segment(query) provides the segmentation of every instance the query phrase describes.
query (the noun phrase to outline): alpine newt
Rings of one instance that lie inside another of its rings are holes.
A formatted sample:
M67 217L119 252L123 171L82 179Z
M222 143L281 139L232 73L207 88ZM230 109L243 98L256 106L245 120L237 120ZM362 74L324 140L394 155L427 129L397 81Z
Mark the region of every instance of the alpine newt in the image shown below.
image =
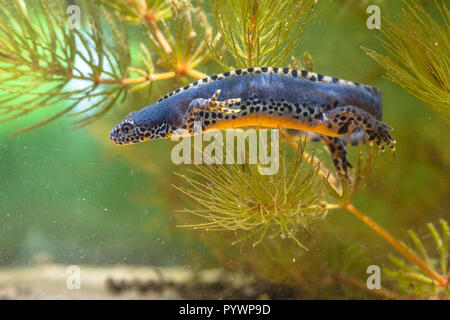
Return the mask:
M199 80L165 95L157 102L138 111L129 114L110 132L110 137L117 145L126 145L150 140L168 138L175 136L201 134L210 130L243 127L261 127L295 129L314 133L322 139L330 150L334 164L339 173L347 175L347 168L351 166L346 157L345 142L365 138L363 132L383 150L388 147L394 150L395 141L388 131L393 128L381 122L382 114L382 106L381 91L376 88L354 82L301 70L286 68L256 67L246 69L229 71Z

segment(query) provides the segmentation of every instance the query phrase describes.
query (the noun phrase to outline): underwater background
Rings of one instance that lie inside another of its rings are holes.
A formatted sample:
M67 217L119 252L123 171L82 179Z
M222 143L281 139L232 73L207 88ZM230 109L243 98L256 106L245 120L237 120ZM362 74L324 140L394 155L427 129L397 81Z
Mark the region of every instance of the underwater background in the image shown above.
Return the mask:
M109 132L127 113L151 104L167 93L186 84L181 80L174 78L154 83L150 93L146 90L130 93L126 99L120 100L102 118L74 131L71 117L63 117L26 133L12 136L13 132L51 116L53 111L43 110L0 124L0 268L32 267L39 263L106 266L134 265L165 267L180 266L195 273L202 269L217 268L248 273L251 278L298 289L290 298L378 298L380 297L329 275L344 274L365 284L367 265L378 265L382 268L396 269L388 255L397 255L393 247L344 209L329 211L325 217L316 221L301 238L310 251L305 250L289 239L268 237L256 246L250 240L238 246L232 245L234 232L198 230L177 227L185 222L177 210L195 207L196 203L173 186L185 183L176 173L186 173L191 165L174 165L169 156L175 142L161 140L125 147L117 147L109 139ZM448 220L450 216L450 140L448 119L385 77L386 71L362 50L362 46L383 52L380 31L367 29L367 5L374 3L380 5L382 16L395 21L401 11L402 1L342 1L332 2L306 26L304 35L291 55L301 58L306 50L312 57L315 72L355 81L380 88L383 93L383 121L393 127L397 145L395 158L388 152L379 154L368 178L352 199L353 204L397 238L408 243L408 230L413 230L426 243L433 243L426 223L438 226L440 219ZM131 26L129 32L132 61L146 35L138 26ZM312 150L330 169L334 170L322 143L307 142L307 150ZM200 65L197 69L208 75L225 71L218 63L211 60ZM365 152L366 146L349 147L349 161L356 165L359 150ZM399 286L394 278L383 273L383 284L395 292ZM433 16L438 17L433 1L421 1L425 9ZM202 9L208 20L213 20L210 4L203 2ZM281 150L288 150L291 146L285 141L281 141ZM196 78L188 77L184 81L193 82ZM33 1L26 3L33 11Z

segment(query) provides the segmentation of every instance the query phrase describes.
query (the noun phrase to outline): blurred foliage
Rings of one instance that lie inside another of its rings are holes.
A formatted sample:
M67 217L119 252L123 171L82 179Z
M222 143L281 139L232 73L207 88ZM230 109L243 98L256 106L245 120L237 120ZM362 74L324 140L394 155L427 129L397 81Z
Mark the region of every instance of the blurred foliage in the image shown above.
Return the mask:
M163 19L170 19L172 16L172 12L167 1L161 0L147 0L143 1L139 0L119 1L115 1L99 0L98 3L106 7L116 13L118 18L129 23L140 24L144 21L160 21Z
M434 287L411 278L401 278L409 272L400 266L394 277L382 277L383 290L368 290L365 285L367 265L377 264L391 270L392 264L387 257L392 248L364 225L343 210L329 210L325 219L305 219L305 225L297 225L299 241L310 250L302 250L291 237L272 236L280 233L267 232L264 241L254 246L262 232L252 241L237 241L252 233L241 230L220 231L180 228L175 226L205 223L202 217L175 211L181 208L195 208L187 211L204 214L198 204L171 185L184 187L190 166L177 167L170 160L171 141L159 141L119 149L108 141L107 132L127 113L147 105L186 82L231 66L254 64L277 60L307 69L377 86L383 90L384 118L394 127L398 146L397 161L370 148L350 148L350 160L355 166L352 186L340 186L329 173L332 164L327 150L318 144L307 143L300 166L307 173L320 172L322 185L312 205L321 205L322 191L326 206L340 206L349 199L400 238L404 229L419 229L429 221L448 220L450 159L448 130L439 120L439 115L420 107L420 103L390 83L380 80L383 70L365 56L359 46L376 47L375 31L367 30L365 6L346 0L315 4L314 11L297 12L294 1L285 3L296 15L291 26L299 32L266 29L273 39L283 39L282 57L270 50L270 38L260 33L259 48L248 17L269 17L275 26L282 27L282 23L269 14L257 10L255 15L241 12L242 21L217 20L221 3L202 3L194 1L105 0L103 9L97 4L83 4L83 27L72 33L62 27L52 28L62 35L85 39L86 45L76 40L76 57L57 54L57 67L69 72L68 61L78 68L80 59L92 67L82 71L88 88L95 88L91 95L105 93L116 88L110 99L122 91L125 99L118 99L109 113L105 113L84 130L69 132L65 121L52 123L30 134L12 138L6 135L16 128L16 123L3 122L1 128L0 174L5 188L0 188L0 197L4 202L0 212L4 220L0 234L0 263L24 262L27 256L43 250L53 253L57 259L73 263L145 263L154 265L185 264L186 268L205 268L219 265L225 269L246 271L249 277L292 286L302 290L300 295L292 298L444 298ZM61 19L67 19L64 2L19 2L5 5L10 16L3 16L1 44L8 40L20 47L5 46L16 56L27 61L27 54L34 54L33 43L27 36L35 23L43 38L39 56L45 68L40 70L24 63L17 68L30 75L45 95L51 83L68 84L58 73L47 73L51 44L64 48L65 42L53 40L47 24L58 16L45 17L46 8L61 8ZM57 117L38 104L34 97L17 86L32 83L13 67L14 62L0 55L0 67L21 77L0 82L2 119L33 105L51 120ZM83 115L94 118L106 105L91 108L99 100L87 98L72 110L77 112L92 108ZM285 174L290 172L298 159L285 143ZM216 167L204 174L229 174L243 169L238 167ZM398 1L378 1L385 12L398 13ZM220 186L229 192L234 191L222 182L199 177L201 182L209 181L209 187ZM25 126L41 121L35 114L18 122ZM444 275L436 258L430 254L430 267ZM223 29L232 39L220 38L220 28L238 28L232 34ZM429 280L429 276L407 262L401 263ZM253 168L246 168L247 178L261 179ZM62 99L51 108L62 108L73 100L66 99ZM67 94L81 89L76 81L67 87ZM97 49L105 58L101 69L95 54ZM305 27L305 21L309 21L300 46L297 42ZM121 61L123 67L117 69L113 54ZM281 179L269 187L280 189ZM222 222L223 215L217 215L212 222ZM311 195L305 189L302 196L311 200ZM295 218L295 213L286 211L288 219ZM244 5L242 1L236 1L234 9ZM97 69L97 85L91 68ZM248 192L251 201L261 199ZM17 27L7 27L15 18ZM445 244L445 234L441 232L440 237ZM30 21L20 26L18 20ZM95 41L105 46L94 47ZM422 258L419 248L415 255ZM233 177L230 186L238 182ZM311 20L322 9L322 14Z
M450 288L436 286L432 278L431 278L416 266L407 263L400 258L391 255L390 258L393 264L399 269L397 270L385 269L386 274L396 278L403 293L408 295L412 295L412 298L423 298L441 299L446 300L450 299ZM431 222L427 224L430 235L434 242L433 255L437 253L439 257L430 256L427 251L426 247L418 235L412 230L408 231L410 237L415 247L415 250L409 248L416 256L420 257L434 270L441 273L449 280L450 274L448 271L449 258L449 246L450 230L447 222L441 219L440 221L441 229L440 233Z
M123 25L116 25L108 12L102 11L103 15L89 14L90 31L82 31L68 28L63 2L50 2L42 1L36 2L35 10L29 10L24 1L6 1L0 16L0 87L1 91L0 98L1 122L17 119L37 110L53 107L54 111L52 116L17 133L21 133L48 123L53 120L72 111L82 100L94 98L99 101L75 115L85 114L94 109L98 109L96 114L84 118L82 122L92 120L108 111L115 102L124 97L125 91L123 86L99 89L100 77L105 74L112 79L118 80L126 76L130 59L128 38ZM67 88L73 79L88 81L83 88ZM105 27L101 26L100 15L110 22L111 34L105 36ZM89 71L81 70L77 59L83 60ZM68 101L69 105L61 110L61 102Z
M371 5L375 5L380 6L382 10L386 8L385 3L385 2L390 0L334 0L334 1L339 3L339 10L337 10L338 14L341 15L345 15L351 10L356 14L360 16L365 19L367 17L367 13L366 11L367 7Z
M67 21L66 8L63 1L49 2L40 0L31 4L23 1L5 1L4 9L0 15L0 110L1 122L14 120L33 112L52 107L56 109L49 118L14 133L19 134L46 124L72 111L77 107L82 109L69 114L73 117L82 117L75 122L76 127L85 125L99 118L125 98L129 92L145 88L157 81L177 77L186 82L185 75L195 78L201 78L207 76L194 68L210 59L208 47L213 48L218 41L213 39L211 28L200 8L196 7L185 1L99 1L104 7L86 1L82 3L84 27L69 28ZM139 54L141 67L132 67L127 23L139 23L147 36L147 41L139 43L141 48ZM158 54L159 60L153 63L152 50ZM87 107L83 107L83 101L96 101ZM165 17L174 21L169 28L165 21ZM58 110L64 102L70 103L64 109ZM197 37L194 28L202 33L202 37ZM29 10L27 5L33 5L33 10ZM165 72L156 72L155 67Z
M449 120L450 116L450 25L450 13L443 0L435 0L435 4L439 12L442 24L433 18L419 3L409 0L403 0L405 6L400 21L396 23L384 19L381 31L385 38L383 45L388 54L388 56L366 48L365 51L387 71L388 78L419 98L438 111Z

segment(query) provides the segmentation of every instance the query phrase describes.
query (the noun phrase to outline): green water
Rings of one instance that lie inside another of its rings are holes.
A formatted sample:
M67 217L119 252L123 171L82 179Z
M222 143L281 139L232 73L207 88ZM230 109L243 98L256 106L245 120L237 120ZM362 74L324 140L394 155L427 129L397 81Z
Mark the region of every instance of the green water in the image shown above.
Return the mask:
M176 265L196 264L217 265L211 253L203 246L201 238L175 227L180 223L174 220L174 210L193 204L177 193L171 184L177 182L174 171L185 172L186 168L169 164L171 143L167 141L150 142L118 150L108 139L109 130L127 113L154 102L162 95L182 84L167 81L155 86L151 97L138 93L128 100L120 103L101 121L102 131L95 129L96 123L86 128L71 130L70 119L64 118L20 136L12 137L11 132L35 121L35 116L0 125L0 266L29 264L38 259L70 264L113 264ZM341 8L339 4L334 4L310 24L295 54L300 57L306 49L314 59L314 71L375 86L383 90L384 120L395 129L393 133L397 141L397 161L387 152L381 155L364 189L358 192L354 203L396 236L406 239L406 230L413 229L424 235L426 222L450 217L450 192L448 179L450 172L449 132L439 115L396 85L383 78L384 71L361 50L361 46L381 48L375 36L379 34L366 28L364 12ZM366 257L382 265L390 247L351 215L342 213L329 215L324 223L333 226L333 238L358 243L366 249ZM212 63L200 70L209 74L222 70ZM316 144L317 154L329 164L328 156L320 144ZM357 152L365 148L350 148L350 161L355 164ZM391 17L398 11L398 5L392 5ZM127 153L134 155L140 162L127 158ZM131 37L139 38L145 35L133 32Z
M140 172L119 159L105 159L99 144L83 130L72 131L66 121L62 120L32 133L10 138L7 132L2 132L0 176L3 185L0 190L2 223L0 238L0 258L2 264L27 264L33 256L45 254L55 261L67 263L95 263L106 264L121 263L142 264L146 263L165 264L178 264L184 261L182 244L162 233L167 220L156 218L166 212L163 204L145 207L137 205L130 199L137 186L144 185L148 194L156 192L153 187L144 182L145 178Z

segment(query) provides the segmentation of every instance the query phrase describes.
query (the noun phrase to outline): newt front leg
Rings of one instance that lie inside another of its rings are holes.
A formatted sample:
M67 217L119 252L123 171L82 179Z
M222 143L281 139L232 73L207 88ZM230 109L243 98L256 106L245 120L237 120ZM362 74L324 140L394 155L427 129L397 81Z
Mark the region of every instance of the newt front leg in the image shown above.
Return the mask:
M216 114L220 114L238 112L240 111L238 110L225 107L233 104L238 103L242 100L240 98L224 100L225 101L217 101L221 91L219 88L209 99L197 98L191 101L188 107L187 112L182 129L187 130L191 135L195 133L200 134L205 128L200 129L200 127L195 126L196 121L200 121L204 114L204 112L210 112Z

